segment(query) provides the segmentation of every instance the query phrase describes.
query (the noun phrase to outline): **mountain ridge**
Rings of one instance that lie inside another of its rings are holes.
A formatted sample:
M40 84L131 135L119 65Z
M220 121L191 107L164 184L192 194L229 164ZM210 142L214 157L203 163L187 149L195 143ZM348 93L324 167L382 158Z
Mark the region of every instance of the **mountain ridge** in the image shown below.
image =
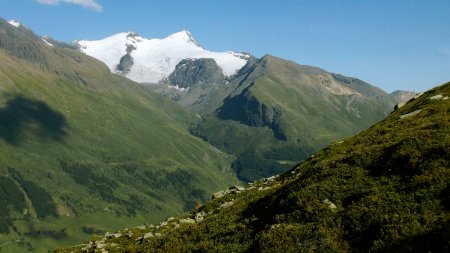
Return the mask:
M312 152L334 140L356 133L386 116L395 106L393 98L383 91L358 79L330 73L320 68L299 64L266 54L260 60L246 54L246 62L233 76L226 76L220 70L220 66L214 58L182 59L174 66L174 70L156 84L146 84L152 89L174 100L197 115L200 120L198 124L190 127L190 132L236 158L233 167L244 181L286 170L290 166L308 157ZM122 75L132 71L136 59L132 55L145 39L134 33L122 33L111 37L111 49L120 51L114 61L105 61L112 71L119 70ZM198 48L198 43L193 39L190 33L183 31L161 40L156 39L152 41L176 40ZM255 171L240 173L243 167L251 168L262 161L270 165L261 172ZM253 139L247 143L240 141L243 137ZM292 151L286 151L286 147L296 150L297 155ZM288 124L290 120L294 120L297 124ZM271 150L273 144L276 155ZM290 155L278 155L284 152Z
M301 160L306 159L318 149L362 130L385 116L394 107L390 97L372 86L354 78L334 78L333 74L319 68L301 65L268 55L256 60L252 55L227 53L232 60L232 71L226 72L214 58L166 58L161 58L166 67L157 77L159 84L146 86L135 83L121 76L131 73L140 59L134 55L145 39L133 33L118 34L123 41L111 65L75 50L73 46L58 42L47 36L37 36L31 30L8 24L0 19L0 88L3 93L0 99L0 142L2 142L0 156L0 179L7 187L0 192L5 203L0 210L5 223L0 224L1 231L10 233L7 238L21 238L18 247L29 244L29 250L51 247L58 240L68 244L84 238L88 235L148 221L154 222L189 209L207 200L209 193L232 184L239 184L235 171L243 182L287 171ZM185 32L168 39L188 44L204 53L192 37ZM168 89L168 96L180 104L173 102L152 91L152 89ZM352 90L353 85L360 87L360 91Z
M189 90L180 91L179 103L200 115L203 119L191 132L219 148L236 156L233 166L242 180L246 181L269 176L274 173L278 174L308 157L315 151L330 143L359 132L385 117L393 110L395 103L389 95L380 89L355 78L346 77L328 72L320 68L302 65L273 56L267 55L248 64L228 83L204 88L206 95L198 95L198 87L194 86ZM239 141L245 138L249 141Z
M13 242L1 247L7 251L46 251L59 243L69 243L87 237L93 232L104 231L121 225L128 226L146 220L159 220L191 208L206 199L210 193L230 184L239 182L230 168L231 157L190 134L187 128L200 119L174 102L124 77L112 74L104 63L64 45L55 44L51 46L29 30L13 26L0 18L0 182L1 215L0 230L3 240Z

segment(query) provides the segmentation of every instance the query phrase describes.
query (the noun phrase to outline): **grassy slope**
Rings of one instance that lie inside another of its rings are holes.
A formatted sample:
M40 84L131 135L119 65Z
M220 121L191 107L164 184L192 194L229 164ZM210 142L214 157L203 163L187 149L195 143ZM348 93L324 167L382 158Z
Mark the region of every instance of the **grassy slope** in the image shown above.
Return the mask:
M212 94L204 107L208 110L219 107L218 116L212 111L199 111L200 115L208 114L213 116L205 116L205 120L193 130L195 134L203 138L218 148L234 155L239 159L233 165L241 179L249 181L286 171L300 161L305 159L316 151L332 142L351 136L384 118L394 107L386 93L358 80L342 77L338 80L334 79L332 75L318 68L300 65L271 56L265 56L250 72L240 76L232 83L217 89L216 94ZM268 111L278 110L281 114L276 123L276 131L272 127L262 124L247 124L246 119L264 121L264 107ZM326 87L326 81L339 88L350 89L359 93L354 95L338 94L329 91ZM214 104L224 99L224 105ZM372 93L380 98L377 99L368 95ZM277 131L282 138L276 136ZM234 91L229 88L234 86ZM229 94L226 99L224 94Z
M194 210L189 216L202 212L208 213L200 223L176 225L178 218L166 225L156 228L135 229L121 232L132 233L131 238L106 239L94 236L93 240L103 240L105 247L113 252L181 252L198 251L221 252L369 252L442 252L450 250L450 183L450 116L450 82L423 94L391 114L388 118L359 134L340 143L335 143L320 151L291 171L274 179L258 181L242 193L228 194ZM150 231L162 234L136 244L135 239ZM447 100L430 98L440 94ZM409 117L399 117L412 112L419 112ZM220 206L232 200L231 207ZM74 247L65 251L78 250L82 247ZM94 252L94 243L88 252ZM117 246L109 245L118 242Z
M57 244L69 244L86 237L94 231L103 231L148 221L154 222L191 208L198 202L204 201L210 193L230 184L234 184L238 181L229 170L230 158L210 145L191 135L186 129L198 119L173 102L163 98L139 85L119 76L111 75L105 65L83 54L64 48L51 48L33 37L31 32L18 30L2 21L0 25L0 132L0 174L7 183L16 175L19 187L0 190L0 194L10 195L12 190L28 194L31 201L7 199L2 212L2 237L0 244L22 237L25 245L21 250L32 248L41 252ZM5 250L17 250L17 243L1 246ZM40 201L48 202L48 207L39 206ZM11 225L7 225L11 219L16 219ZM34 197L33 190L39 193Z

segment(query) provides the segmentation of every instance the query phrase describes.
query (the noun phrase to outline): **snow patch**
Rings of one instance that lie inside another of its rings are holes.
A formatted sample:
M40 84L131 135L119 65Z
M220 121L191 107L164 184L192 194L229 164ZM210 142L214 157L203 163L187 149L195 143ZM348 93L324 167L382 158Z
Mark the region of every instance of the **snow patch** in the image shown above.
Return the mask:
M108 67L113 72L117 64L119 64L121 57L126 54L127 42L129 33L120 33L115 35L108 37L102 40L94 41L87 41L85 40L75 41L75 44L79 46L80 50L86 54L98 59L99 60L104 62Z
M47 41L49 38L46 34L45 36L44 36L41 38L43 42L47 44L47 45L51 47L55 46Z
M176 66L181 60L189 58L193 59L206 58L211 58L215 60L218 66L222 68L224 75L229 76L233 75L246 64L249 58L248 54L232 52L215 52L209 51L199 46L189 31L184 30L173 34L163 39L148 39L131 32L127 33L120 33L101 40L93 41L82 40L74 42L84 53L102 61L109 67L111 71L117 73L116 68L124 54L130 53L134 63L126 77L138 82L154 83L158 83L169 76L174 71Z
M7 22L9 23L9 24L17 28L19 28L21 25L22 24L15 20L11 20Z

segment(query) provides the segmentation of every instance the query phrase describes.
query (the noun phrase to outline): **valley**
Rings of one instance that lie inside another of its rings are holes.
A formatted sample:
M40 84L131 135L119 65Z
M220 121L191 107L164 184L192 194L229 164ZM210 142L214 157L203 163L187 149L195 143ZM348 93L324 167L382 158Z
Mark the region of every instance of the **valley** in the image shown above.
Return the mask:
M101 250L112 252L268 252L447 252L449 245L449 198L450 116L450 83L446 83L412 99L385 119L353 137L331 144L286 173L252 182L245 187L231 187L215 194L212 200L184 215L166 220L158 224L125 229L96 236L86 243L71 247L58 249L57 252L94 252Z
M2 241L19 240L20 244L15 243L3 246L3 250L11 251L20 250L44 251L57 245L74 243L89 238L91 234L162 219L189 210L207 199L211 192L239 182L230 167L231 157L190 134L187 128L199 119L175 103L125 78L111 74L103 63L65 46L49 46L29 30L22 27L16 28L1 19L0 24L0 75L1 99L0 120L0 168L2 183Z
M156 56L162 58L157 62L168 61L174 69L172 73L153 81L157 83L142 82L147 87L177 102L188 110L196 114L200 120L197 124L190 127L191 133L234 157L232 167L240 180L247 182L284 172L330 143L353 135L386 117L397 103L406 102L416 93L400 91L390 94L358 79L330 73L320 68L302 65L267 54L260 59L245 53L229 52L236 57L234 61L245 58L245 64L233 74L225 70L220 58L214 58L218 53L211 53L205 56L198 55L197 51L205 52L188 31L181 31L161 40L156 39L148 40L141 37L137 40L132 40L129 36L136 37L136 33L129 33L128 40L115 41L111 38L124 36L124 32L101 40L75 42L80 46L80 50L100 60L104 59L98 51L102 48L127 48L131 42L134 48L131 54L122 50L123 56L117 55L115 62L105 61L111 70L135 80L137 79L129 73L116 72L121 63L118 59L128 56L132 62L133 56L152 55L156 52L167 52L161 49L149 48L147 44L168 41L165 46L179 45L177 51L182 51L187 59L181 60L169 54L175 49L168 50L167 55ZM145 65L149 72L155 72L167 65L153 66L155 59L144 64L141 57L141 65ZM140 67L133 65L131 69Z
M131 252L306 252L322 251L343 252L368 252L446 251L448 247L448 188L449 83L422 93L400 90L389 93L360 79L339 74L318 67L301 64L270 54L253 55L247 52L211 50L204 48L186 28L163 38L147 38L135 32L121 32L96 40L79 39L69 43L59 41L48 35L41 36L19 22L0 19L0 251L5 252ZM90 10L96 1L89 0L90 6L84 1L36 1L32 4L74 4ZM431 240L431 245L421 245L418 240Z

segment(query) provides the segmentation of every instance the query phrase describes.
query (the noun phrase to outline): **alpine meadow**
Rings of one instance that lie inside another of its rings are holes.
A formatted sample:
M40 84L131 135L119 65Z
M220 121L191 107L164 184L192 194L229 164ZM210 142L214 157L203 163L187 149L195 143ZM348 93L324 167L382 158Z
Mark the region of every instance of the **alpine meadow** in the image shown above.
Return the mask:
M379 2L341 1L191 1L21 0L0 0L0 252L53 252L58 253L131 252L450 252L450 242L450 50L450 4L445 0Z

